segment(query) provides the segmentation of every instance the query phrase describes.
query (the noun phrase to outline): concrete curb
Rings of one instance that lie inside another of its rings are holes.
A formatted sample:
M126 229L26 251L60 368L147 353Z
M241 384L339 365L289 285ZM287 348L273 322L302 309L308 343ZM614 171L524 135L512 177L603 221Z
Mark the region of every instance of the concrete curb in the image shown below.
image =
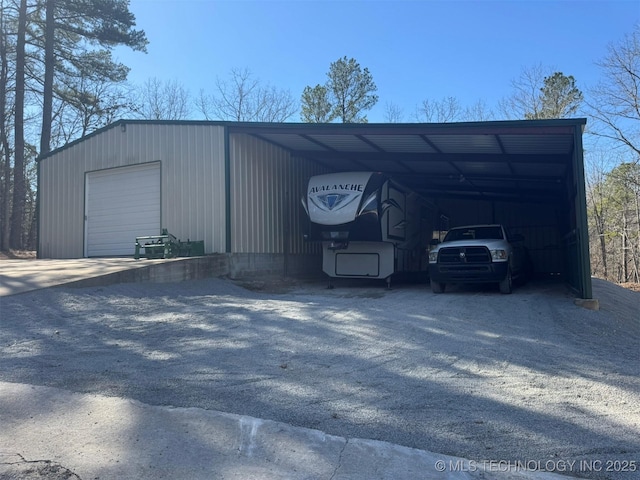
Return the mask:
M0 382L0 417L3 427L0 433L0 478L39 478L122 479L156 480L185 478L194 479L330 479L337 480L414 479L418 478L439 480L492 478L509 479L558 479L562 476L541 472L491 472L466 460L373 440L349 439L273 421L195 408L178 408L148 405L132 400L88 394L77 394L55 388ZM11 477L16 471L21 476Z

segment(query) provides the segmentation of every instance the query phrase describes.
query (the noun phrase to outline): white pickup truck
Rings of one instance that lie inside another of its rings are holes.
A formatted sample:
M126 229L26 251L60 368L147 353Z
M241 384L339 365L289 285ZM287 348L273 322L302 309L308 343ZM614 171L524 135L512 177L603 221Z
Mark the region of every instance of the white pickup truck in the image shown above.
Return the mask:
M490 225L476 225L452 228L446 235L442 243L435 240L431 243L432 248L429 252L429 272L432 291L436 293L444 293L447 283L484 283L497 282L501 293L508 294L512 292L513 279L527 274L530 269L530 263L522 235L511 235L504 226L497 224Z

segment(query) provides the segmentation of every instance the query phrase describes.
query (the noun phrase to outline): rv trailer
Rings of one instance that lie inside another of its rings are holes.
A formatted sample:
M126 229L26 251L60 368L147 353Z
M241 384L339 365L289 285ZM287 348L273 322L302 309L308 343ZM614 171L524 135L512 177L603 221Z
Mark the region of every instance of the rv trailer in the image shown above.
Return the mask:
M363 172L342 172L311 177L308 184L307 197L301 199L309 220L306 240L322 242L323 270L330 277L368 278L385 279L389 285L392 275L403 272L424 272L428 270L428 260L425 254L425 247L432 237L435 214L435 208L419 196L381 173Z

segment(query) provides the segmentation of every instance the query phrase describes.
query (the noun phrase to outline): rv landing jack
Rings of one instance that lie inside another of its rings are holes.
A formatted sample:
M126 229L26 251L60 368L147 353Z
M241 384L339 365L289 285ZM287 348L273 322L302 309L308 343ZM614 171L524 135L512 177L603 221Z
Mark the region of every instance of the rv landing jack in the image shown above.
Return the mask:
M333 278L327 275L328 279L328 284L326 288L329 289L334 289L335 287L333 283Z

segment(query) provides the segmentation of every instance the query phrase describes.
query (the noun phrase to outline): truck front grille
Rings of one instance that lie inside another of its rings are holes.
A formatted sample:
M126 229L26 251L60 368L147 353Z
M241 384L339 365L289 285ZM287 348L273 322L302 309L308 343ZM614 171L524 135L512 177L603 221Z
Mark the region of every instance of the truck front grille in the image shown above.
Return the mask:
M444 248L439 251L439 257L438 262L444 264L470 264L491 263L491 256L489 251L486 247L478 246L472 247L452 247Z

